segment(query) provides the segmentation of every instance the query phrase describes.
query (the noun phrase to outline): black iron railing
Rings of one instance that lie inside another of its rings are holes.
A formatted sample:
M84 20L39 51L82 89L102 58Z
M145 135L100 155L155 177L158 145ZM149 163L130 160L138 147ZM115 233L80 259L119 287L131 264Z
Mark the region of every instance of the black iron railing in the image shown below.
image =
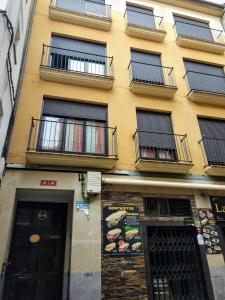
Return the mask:
M111 5L109 5L88 0L82 0L70 1L64 2L66 1L60 1L52 0L50 6L50 7L57 8L65 10L73 11L79 13L84 13L103 18L111 19Z
M176 28L177 37L181 36L185 36L193 38L197 40L204 40L209 42L213 42L221 44L225 44L225 38L224 31L222 30L218 30L207 27L209 26L199 25L193 24L181 21L176 21L173 27Z
M189 92L194 91L199 91L211 93L221 94L225 94L225 76L220 76L201 72L191 71L188 70L184 76L187 82L189 90Z
M153 29L164 30L163 17L154 15L146 12L146 13L133 10L129 9L126 9L124 16L126 19L127 24L139 26L148 29Z
M200 144L202 151L204 159L205 165L205 167L213 165L225 165L225 139L211 138L206 137L202 137L202 138L198 143Z
M140 159L152 160L177 162L186 163L191 163L192 161L188 142L187 135L171 134L167 133L153 132L143 131L137 129L133 137L135 141L136 157L136 163Z
M77 51L56 47L44 45L43 46L41 62L41 66L43 66L51 68L64 70L74 72L87 73L100 76L104 76L113 77L113 57L109 57L95 54Z
M169 67L165 67L163 66L145 63L134 61L131 60L128 66L128 68L130 72L130 78L131 82L137 82L151 84L169 86L176 87L176 83L173 68Z
M92 125L90 124L96 123L90 121L84 122L72 120L53 121L50 119L36 119L32 118L31 126L29 136L28 146L27 150L32 151L49 152L62 153L86 155L93 155L111 157L117 157L117 128L109 127L102 125Z

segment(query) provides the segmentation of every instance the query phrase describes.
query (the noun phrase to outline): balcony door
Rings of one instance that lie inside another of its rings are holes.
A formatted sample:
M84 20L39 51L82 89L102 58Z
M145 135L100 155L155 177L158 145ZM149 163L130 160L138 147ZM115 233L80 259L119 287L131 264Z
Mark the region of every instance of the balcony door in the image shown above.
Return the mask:
M65 70L78 72L87 73L98 75L107 75L106 63L106 56L105 58L106 50L106 46L102 44L93 43L74 39L61 37L57 36L52 36L50 59L49 63L52 68L63 69Z
M201 132L203 138L203 142L206 155L208 162L209 165L225 165L225 121L217 120L213 119L199 118L199 124Z
M45 100L44 105L44 112L40 122L38 147L40 151L47 151L71 153L83 154L106 155L107 153L107 143L106 114L106 106L98 106L86 104L54 100Z
M219 66L204 64L192 61L185 60L184 62L188 80L190 90L204 91L208 92L215 93L225 94L225 77L223 68Z
M177 160L177 154L175 142L173 132L170 115L162 113L152 112L137 110L137 119L139 134L138 138L139 138L140 157L143 159L161 160L172 161Z
M129 24L133 24L138 26L142 26L142 27L154 29L156 27L153 12L153 10L147 8L139 7L127 4L126 6L127 12L127 16L128 22Z
M180 35L192 37L198 39L206 40L210 41L214 41L212 33L208 23L202 22L195 20L179 16L174 15L174 17L176 28L177 33L178 37Z
M132 50L131 52L132 68L132 79L135 81L160 85L164 85L165 84L164 80L163 69L161 63L161 59L160 55Z

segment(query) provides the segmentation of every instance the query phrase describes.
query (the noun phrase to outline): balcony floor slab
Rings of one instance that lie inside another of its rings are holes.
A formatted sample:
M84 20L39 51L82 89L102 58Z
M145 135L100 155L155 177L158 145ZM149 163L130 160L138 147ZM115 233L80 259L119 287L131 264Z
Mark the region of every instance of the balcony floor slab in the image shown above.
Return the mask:
M150 40L150 41L159 42L159 43L163 42L166 36L166 31L158 29L153 29L140 26L133 24L127 24L126 27L126 34L133 37Z
M205 172L207 175L214 176L225 176L225 166L223 165L212 165L205 167Z
M161 85L146 83L132 81L130 85L130 91L136 94L139 94L153 96L167 98L173 98L173 97L177 91L178 90L177 87Z
M28 163L32 164L47 165L64 166L83 167L87 167L99 169L113 169L118 159L116 158L102 156L86 155L69 154L61 153L44 152L32 151L27 151L26 155Z
M58 82L60 83L71 84L82 86L97 88L108 90L112 88L114 82L114 78L109 76L104 76L87 73L78 72L66 70L56 69L44 66L40 66L40 75L41 79L49 81Z
M143 171L149 172L172 173L183 174L187 174L193 165L192 163L171 162L167 161L158 161L142 159L139 159L135 165L138 170Z
M188 36L180 35L179 35L176 41L177 45L181 46L180 47L192 49L207 52L223 55L225 51L225 44L220 44L220 43L202 40L199 40Z
M111 30L112 20L109 18L99 16L86 13L77 12L55 7L50 7L49 10L49 17L53 20L59 21L72 24L84 26L88 27L102 30L106 31L110 31Z
M225 105L225 94L218 94L211 92L202 91L192 90L188 95L188 99L194 102L202 103L220 105Z

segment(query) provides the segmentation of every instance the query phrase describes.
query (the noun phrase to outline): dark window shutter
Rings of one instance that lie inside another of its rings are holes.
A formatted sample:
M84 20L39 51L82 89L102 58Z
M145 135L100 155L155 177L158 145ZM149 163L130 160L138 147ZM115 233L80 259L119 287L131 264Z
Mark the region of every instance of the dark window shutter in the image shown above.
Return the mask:
M209 164L217 163L221 163L225 164L225 121L209 119L201 118L199 118L199 124L202 136L206 137L206 139L204 139L204 146Z
M75 118L82 119L101 121L107 122L107 106L101 105L95 105L86 103L67 101L65 101L50 99L45 98L44 101L43 110L43 114L46 115Z
M138 130L142 131L153 132L153 134L142 132L139 133L139 143L141 147L152 147L165 149L166 148L171 149L175 149L175 144L173 135L166 135L169 134L173 134L173 132L170 115L168 114L152 112L143 111L137 110L137 118ZM166 133L164 134L158 134L160 133Z
M204 64L185 60L187 61L184 61L185 68L188 73L187 74L190 90L196 90L212 92L225 94L225 79L224 72L222 67L210 65L208 64Z
M133 80L134 80L148 83L164 85L164 80L163 71L161 65L161 59L160 55L131 50L132 68L132 72Z
M205 40L214 41L213 36L208 23L206 23L190 19L174 15L174 18L176 25L177 36L182 35L189 36L197 39L201 39Z
M127 9L127 13L128 23L131 24L135 24L135 25L144 27L149 28L155 28L155 22L153 14L153 10L146 8L139 7L131 5L127 5L126 7Z
M75 58L73 59L86 59L95 62L105 61L106 49L106 45L89 42L86 41L73 39L69 38L61 37L53 35L52 38L52 44L51 42L52 47L57 47L63 49L56 49L52 48L52 52L62 54L66 56L71 56ZM73 51L77 51L78 52L71 52ZM68 50L72 50L72 51L68 51Z

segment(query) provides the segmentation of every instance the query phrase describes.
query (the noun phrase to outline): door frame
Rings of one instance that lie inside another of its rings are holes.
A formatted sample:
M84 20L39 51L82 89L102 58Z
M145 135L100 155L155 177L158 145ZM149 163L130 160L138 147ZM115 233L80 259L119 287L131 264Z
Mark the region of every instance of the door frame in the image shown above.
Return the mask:
M150 262L148 253L147 232L147 227L192 227L193 229L193 226L188 226L183 222L185 221L173 221L171 220L170 222L166 221L143 221L141 222L142 230L143 241L144 257L145 265L148 296L149 299L153 299L153 290L151 285L150 282L152 282L151 272L150 267ZM199 245L200 254L205 282L206 291L208 298L207 300L215 300L213 290L208 263L206 254L205 247L204 245ZM197 239L197 234L196 236L196 241Z
M63 264L62 292L62 299L66 299L69 300L70 283L71 263L72 232L73 210L73 201L75 190L67 190L49 189L27 188L17 188L16 190L14 206L11 223L10 230L8 237L8 243L5 254L3 263L8 262L10 250L11 248L14 229L16 219L16 215L18 207L18 203L21 201L35 203L41 202L53 204L56 203L63 203L67 204L67 217L65 237L65 244ZM6 274L1 278L0 276L0 299L1 299L5 285ZM65 198L66 200L61 198L55 199L53 195L58 193L65 194ZM66 264L66 258L67 260L67 267L65 270ZM70 194L71 198L66 195L66 194ZM32 193L33 197L28 195ZM22 196L24 192L24 199ZM49 193L49 199L47 198ZM41 200L42 195L43 193L43 197Z

